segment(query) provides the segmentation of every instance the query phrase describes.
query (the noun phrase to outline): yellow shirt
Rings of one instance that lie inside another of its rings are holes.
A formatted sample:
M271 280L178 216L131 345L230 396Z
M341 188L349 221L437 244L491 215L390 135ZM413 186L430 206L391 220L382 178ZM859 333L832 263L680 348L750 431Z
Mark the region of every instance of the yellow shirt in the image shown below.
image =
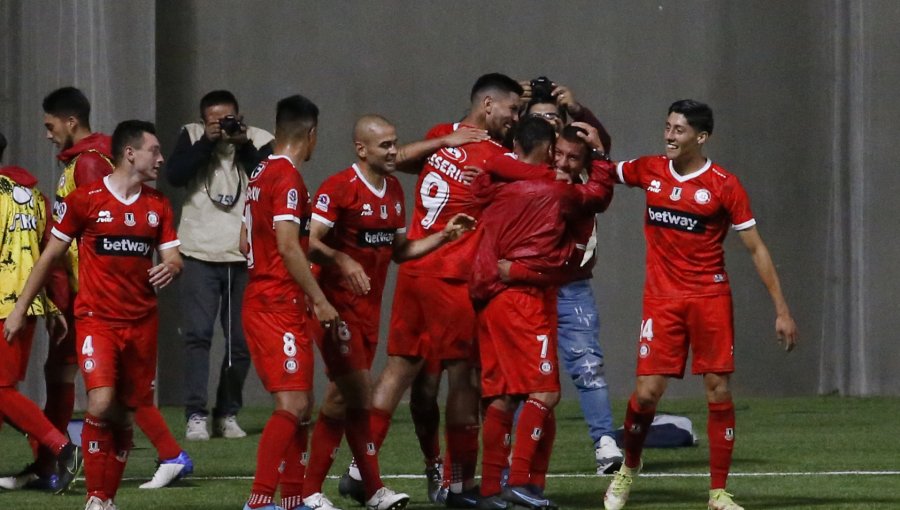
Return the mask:
M0 236L0 318L5 319L11 312L19 295L40 254L40 242L47 222L44 198L38 189L21 186L7 176L0 176L0 225L2 229ZM45 315L48 306L51 313L57 312L56 307L48 301L42 291L29 308L26 315Z

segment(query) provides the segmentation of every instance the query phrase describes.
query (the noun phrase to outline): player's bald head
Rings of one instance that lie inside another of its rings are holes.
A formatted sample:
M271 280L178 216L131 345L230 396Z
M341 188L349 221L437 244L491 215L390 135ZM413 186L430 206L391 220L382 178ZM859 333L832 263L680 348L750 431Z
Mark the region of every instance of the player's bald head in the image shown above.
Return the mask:
M382 116L375 114L367 114L359 118L354 126L353 135L353 141L357 143L367 144L371 142L373 138L382 133L388 129L393 129L394 127L387 119Z

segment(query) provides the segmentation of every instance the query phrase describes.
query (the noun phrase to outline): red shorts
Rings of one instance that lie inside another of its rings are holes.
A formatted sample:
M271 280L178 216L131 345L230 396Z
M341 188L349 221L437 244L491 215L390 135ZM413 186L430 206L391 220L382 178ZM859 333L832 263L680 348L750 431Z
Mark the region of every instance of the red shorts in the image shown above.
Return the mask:
M0 338L0 387L13 387L25 379L37 320L32 316L27 316L25 320L23 330L14 338L12 343L8 343L5 339ZM5 319L0 319L0 331L2 331L5 324Z
M93 318L80 318L76 320L76 344L79 365L88 391L96 388L107 387L115 388L116 398L127 407L132 408L153 405L157 358L158 316L154 313L144 319L128 322L116 322Z
M485 308L478 312L478 335L482 369L481 373L482 395L486 397L560 391L555 324L551 323L552 315L548 309L551 303L555 306L555 288L550 296L544 290L526 287L515 287L502 292L489 301Z
M388 355L441 359L469 359L473 353L476 328L475 313L468 292L468 283L464 281L449 280L442 278L407 274L402 271L398 273L392 310L388 341Z
M74 365L78 363L78 358L76 352L76 340L77 334L75 326L74 309L74 295L72 298L73 306L63 312L64 313L68 327L67 335L58 343L52 342L49 343L46 365L49 366L51 371L56 371L67 365Z
M271 393L283 391L311 391L313 386L314 358L312 344L307 326L308 322L307 316L302 310L272 312L242 308L242 319L246 342L256 371L267 391Z
M680 378L684 376L689 346L692 353L692 374L719 373L730 373L734 371L734 359L733 355L734 337L732 299L730 294L715 295L672 299L645 297L643 303L643 318L638 352L637 375L666 375Z
M377 349L377 334L365 334L352 319L342 320L337 332L325 331L317 321L311 326L311 330L323 359L326 369L326 375L331 379L355 372L371 369Z

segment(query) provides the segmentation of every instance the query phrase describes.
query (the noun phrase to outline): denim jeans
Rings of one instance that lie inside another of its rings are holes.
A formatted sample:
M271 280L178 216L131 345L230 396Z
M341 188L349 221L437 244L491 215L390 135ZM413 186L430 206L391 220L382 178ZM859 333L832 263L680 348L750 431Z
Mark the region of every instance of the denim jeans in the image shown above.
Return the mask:
M220 374L213 417L220 417L236 414L242 406L242 390L250 365L250 357L242 327L241 312L244 291L247 284L247 271L245 262L225 263L212 263L184 256L184 270L179 282L182 301L181 333L185 347L185 415L187 419L193 414L208 415L207 405L210 350L216 316L220 318L222 329L225 334L226 346L220 369Z
M558 294L558 348L560 360L571 378L577 390L580 403L592 440L596 446L602 436L613 434L613 420L607 384L605 378L603 353L599 343L599 319L590 279L570 283L560 288Z

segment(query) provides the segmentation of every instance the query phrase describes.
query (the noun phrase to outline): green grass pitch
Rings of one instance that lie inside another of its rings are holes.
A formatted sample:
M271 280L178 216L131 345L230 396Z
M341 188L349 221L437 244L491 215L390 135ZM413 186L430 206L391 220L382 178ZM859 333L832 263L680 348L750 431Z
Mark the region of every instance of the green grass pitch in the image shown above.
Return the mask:
M749 509L900 509L900 427L897 420L900 398L865 398L814 397L783 399L746 398L737 400L737 441L729 489L740 503ZM155 453L141 434L136 432L136 448L132 453L117 502L121 510L204 509L241 509L248 494L255 463L255 451L261 430L271 408L246 408L240 420L251 436L241 440L214 439L206 443L182 442L196 464L195 476L166 489L146 491L136 488L153 475ZM702 400L664 400L660 412L690 416L700 440L700 447L665 450L652 449L645 452L645 474L636 481L627 509L705 509L707 485L706 406ZM576 402L563 402L558 410L558 431L547 492L563 509L602 509L602 495L611 477L594 475L593 452ZM411 509L428 509L424 479L393 475L421 475L423 466L406 407L401 405L381 454L381 469L390 487L411 493ZM0 509L83 509L83 481L77 481L65 496L54 496L31 492L0 492ZM0 432L0 473L16 472L31 459L25 439L7 425ZM163 411L178 440L183 437L184 425L180 409L168 408ZM341 508L355 508L337 495L336 479L326 481L326 492ZM348 460L345 445L331 473L342 474ZM613 403L620 423L625 402Z

